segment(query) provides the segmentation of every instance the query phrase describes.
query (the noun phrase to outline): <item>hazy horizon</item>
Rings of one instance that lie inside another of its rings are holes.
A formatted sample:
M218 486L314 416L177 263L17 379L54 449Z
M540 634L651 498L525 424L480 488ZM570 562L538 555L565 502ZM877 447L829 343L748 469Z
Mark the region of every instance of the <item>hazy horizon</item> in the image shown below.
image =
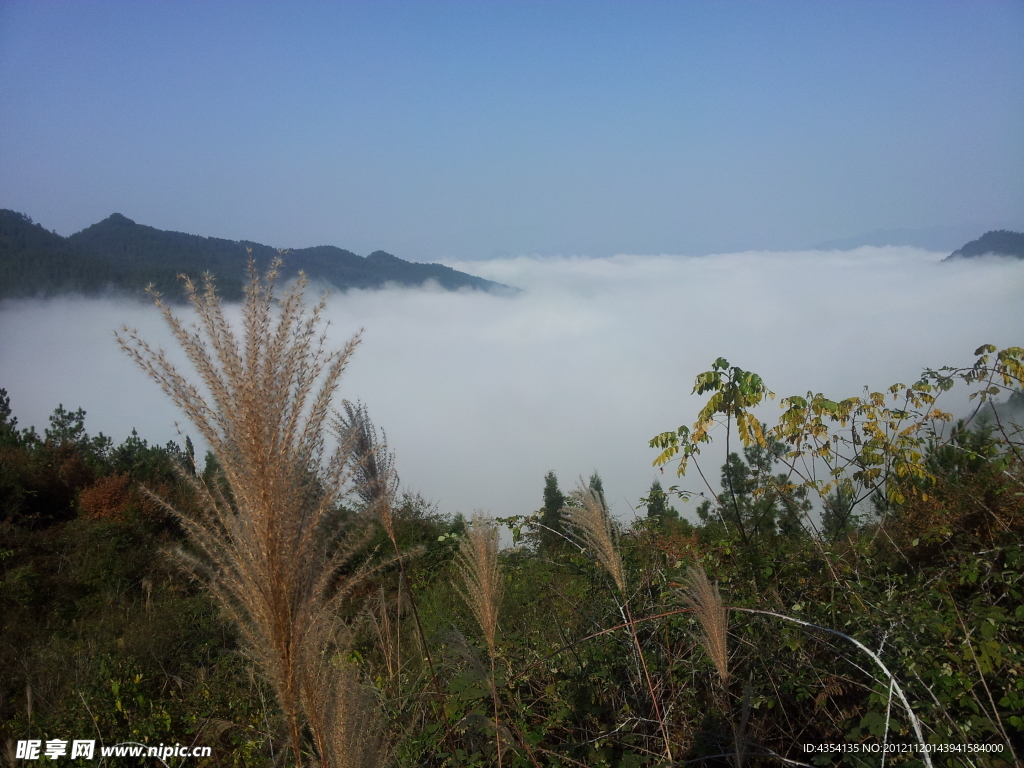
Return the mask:
M802 251L835 250L846 251L861 247L908 246L936 252L951 252L991 230L1024 230L1024 217L1017 221L995 221L936 225L931 227L913 228L900 227L864 232L789 249ZM352 252L344 243L311 242L301 243L259 243L285 251L320 246L331 246ZM46 222L36 220L28 211L17 211L35 223L66 238L105 220L108 215L79 229L61 232L47 226ZM541 258L599 258L586 253L556 254L523 253L514 257ZM502 252L475 256L465 260L469 272L476 261L502 260L513 258L512 254ZM215 233L205 232L181 232L183 234L206 238L230 240ZM679 256L695 256L718 255L726 251L710 250L675 254ZM151 227L147 222L136 220L120 211L112 211L109 216L122 215L140 226ZM256 242L252 238L243 237L233 242ZM749 252L766 249L744 249ZM372 251L356 255L366 256ZM405 257L408 262L417 260ZM402 254L392 254L402 258Z

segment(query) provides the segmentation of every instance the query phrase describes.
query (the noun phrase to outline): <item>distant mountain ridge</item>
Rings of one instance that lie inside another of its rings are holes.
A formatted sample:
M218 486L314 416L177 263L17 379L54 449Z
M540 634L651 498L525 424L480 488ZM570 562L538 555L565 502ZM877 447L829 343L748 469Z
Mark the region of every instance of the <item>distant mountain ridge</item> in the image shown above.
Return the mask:
M952 253L945 260L976 257L989 254L1015 257L1024 260L1024 233L1020 233L1006 230L988 231L979 238L968 243Z
M850 250L862 247L910 246L938 252L948 252L985 229L984 225L972 224L951 224L920 228L890 228L861 233L855 236L830 240L816 243L810 246L809 250Z
M196 279L206 271L216 276L219 293L227 300L238 300L246 277L247 249L251 250L258 267L264 270L279 253L278 249L256 242L236 241L161 230L135 222L117 213L66 238L49 231L23 214L0 209L0 298L47 296L69 293L92 295L108 292L140 294L150 283L171 299L180 295L177 276L185 273ZM310 280L326 282L339 290L382 288L387 285L420 286L431 280L446 290L469 289L511 294L516 289L441 265L409 262L379 250L364 258L350 251L325 245L287 251L281 274L287 280L303 270Z

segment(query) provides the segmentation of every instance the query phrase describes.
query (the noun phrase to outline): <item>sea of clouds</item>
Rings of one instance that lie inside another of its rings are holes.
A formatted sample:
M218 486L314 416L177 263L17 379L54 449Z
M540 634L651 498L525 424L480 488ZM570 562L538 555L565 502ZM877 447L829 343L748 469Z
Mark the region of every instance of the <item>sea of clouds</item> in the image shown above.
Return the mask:
M597 469L616 514L627 520L657 475L648 441L655 434L693 421L702 401L691 393L694 377L719 357L760 375L779 396L816 391L838 399L917 378L923 368L969 364L979 344L1024 345L1024 261L996 258L940 263L944 255L901 246L848 251L752 252L695 257L623 255L605 259L530 257L450 264L455 268L523 289L515 296L419 289L356 291L329 297L330 339L338 346L360 328L366 329L342 385L342 397L365 402L375 423L385 430L405 489L422 494L448 513L528 514L541 506L544 473L555 470L565 491ZM0 303L0 387L7 389L20 425L43 428L56 404L87 410L86 428L122 440L134 428L151 442L178 439L175 409L117 347L112 332L127 323L145 338L170 350L174 345L156 309L125 300L64 298ZM703 461L714 478L723 454L710 451ZM762 410L763 419L775 421L777 404ZM948 404L966 407L954 392ZM667 470L663 484L678 482ZM693 477L682 484L699 489Z

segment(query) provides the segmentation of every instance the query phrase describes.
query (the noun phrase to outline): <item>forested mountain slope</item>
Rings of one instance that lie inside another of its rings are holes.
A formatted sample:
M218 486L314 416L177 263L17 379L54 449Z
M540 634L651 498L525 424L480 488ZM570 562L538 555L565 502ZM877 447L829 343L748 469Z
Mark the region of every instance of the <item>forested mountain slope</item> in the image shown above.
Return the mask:
M206 271L216 275L221 294L229 299L239 299L246 272L248 248L261 270L279 253L278 249L259 243L204 237L141 225L116 212L106 219L66 238L46 229L21 213L0 209L0 298L56 295L63 293L97 294L102 292L139 293L150 283L171 296L179 295L174 286L178 275L184 273L196 278ZM508 287L440 265L409 262L379 250L365 257L331 245L289 250L283 269L285 279L303 270L311 280L326 282L340 290L381 288L388 284L416 287L432 280L446 290L511 291Z
M946 260L975 257L990 254L1014 257L1024 259L1024 234L1005 230L989 231L977 239L966 244L949 256Z

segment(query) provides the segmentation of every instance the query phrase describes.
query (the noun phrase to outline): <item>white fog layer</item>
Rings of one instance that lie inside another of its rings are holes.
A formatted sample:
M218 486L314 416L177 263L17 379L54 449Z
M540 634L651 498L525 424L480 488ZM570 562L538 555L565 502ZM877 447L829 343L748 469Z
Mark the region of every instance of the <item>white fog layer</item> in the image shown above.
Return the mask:
M479 507L497 516L530 512L541 506L544 473L555 469L564 490L597 469L617 515L627 518L656 475L648 442L655 434L693 421L701 401L690 393L695 376L720 356L760 375L779 396L815 390L836 398L861 394L861 388L914 380L924 367L970 364L973 350L984 342L1005 346L1024 344L1024 261L991 258L939 263L945 254L891 247L838 252L755 252L698 257L524 258L450 264L455 268L524 289L515 298L424 289L350 293L329 298L332 341L338 345L361 326L366 333L342 383L341 397L364 400L375 423L386 431L404 487L439 503L441 511L470 513ZM138 327L143 337L170 350L174 345L157 311L143 304L124 301L67 298L0 303L0 387L7 388L19 425L43 429L54 407L85 408L89 433L102 431L120 443L133 428L150 441L177 439L175 409L117 347L112 333L123 324ZM706 467L717 478L720 457L708 456ZM778 405L772 404L762 414L774 422Z

